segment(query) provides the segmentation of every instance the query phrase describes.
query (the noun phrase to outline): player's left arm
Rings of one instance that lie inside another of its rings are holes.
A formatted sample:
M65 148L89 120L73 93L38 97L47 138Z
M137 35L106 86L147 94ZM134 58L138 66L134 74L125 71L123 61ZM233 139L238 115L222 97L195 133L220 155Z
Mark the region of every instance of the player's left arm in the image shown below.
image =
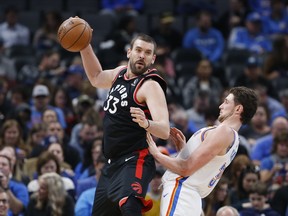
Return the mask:
M223 155L228 147L234 139L234 134L231 128L226 126L219 126L215 129L210 131L209 132L199 147L193 152L191 154L187 159L175 158L167 156L163 154L156 148L156 145L148 133L147 137L147 141L149 145L149 151L154 157L157 161L168 169L177 174L183 176L189 176L201 168L218 155Z
M131 107L130 111L134 122L138 122L139 126L144 128L153 135L162 139L168 139L170 130L169 119L167 104L164 92L159 83L153 80L147 80L142 84L137 93L137 100L142 103L146 103L146 104L149 109L152 119L152 120L146 119L145 114L140 108Z

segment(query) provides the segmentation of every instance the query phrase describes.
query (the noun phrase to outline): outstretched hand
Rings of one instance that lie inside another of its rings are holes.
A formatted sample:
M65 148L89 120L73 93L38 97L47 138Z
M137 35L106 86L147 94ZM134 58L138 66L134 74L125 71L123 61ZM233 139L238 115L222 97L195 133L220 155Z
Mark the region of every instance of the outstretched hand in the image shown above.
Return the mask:
M149 151L153 156L160 152L150 133L147 132L146 135L146 140L149 146Z
M174 144L176 148L177 152L178 152L183 148L186 143L186 139L183 133L178 129L174 127L173 126L170 130L170 138Z

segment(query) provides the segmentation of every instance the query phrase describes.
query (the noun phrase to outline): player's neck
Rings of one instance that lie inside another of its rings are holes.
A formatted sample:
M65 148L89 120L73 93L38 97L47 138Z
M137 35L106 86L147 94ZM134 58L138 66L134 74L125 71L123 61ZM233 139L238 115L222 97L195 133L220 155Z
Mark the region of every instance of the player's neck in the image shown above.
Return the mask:
M232 128L236 131L240 131L239 130L242 124L239 119L236 119L232 117L229 118L224 120L221 124L226 125Z

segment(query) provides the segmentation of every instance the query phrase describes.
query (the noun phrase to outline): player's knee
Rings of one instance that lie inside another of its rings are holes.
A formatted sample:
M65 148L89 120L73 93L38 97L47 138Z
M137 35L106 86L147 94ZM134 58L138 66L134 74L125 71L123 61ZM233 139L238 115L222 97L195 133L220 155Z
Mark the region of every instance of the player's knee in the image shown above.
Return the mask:
M122 215L123 216L139 216L143 215L141 213L142 205L141 201L137 198L133 196L129 196L126 202L120 207Z

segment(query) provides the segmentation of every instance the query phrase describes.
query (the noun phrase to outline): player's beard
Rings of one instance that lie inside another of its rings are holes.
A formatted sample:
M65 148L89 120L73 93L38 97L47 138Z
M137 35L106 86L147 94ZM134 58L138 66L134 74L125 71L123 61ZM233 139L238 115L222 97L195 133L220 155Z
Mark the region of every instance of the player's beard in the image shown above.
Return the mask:
M135 62L130 61L130 64L131 72L136 75L140 75L144 73L149 69L150 65L147 66L144 61L140 61L143 65L140 69L140 66L136 66L137 61Z
M229 113L224 115L220 114L218 118L218 121L221 123L225 120L232 116L234 112L234 110L233 110Z

